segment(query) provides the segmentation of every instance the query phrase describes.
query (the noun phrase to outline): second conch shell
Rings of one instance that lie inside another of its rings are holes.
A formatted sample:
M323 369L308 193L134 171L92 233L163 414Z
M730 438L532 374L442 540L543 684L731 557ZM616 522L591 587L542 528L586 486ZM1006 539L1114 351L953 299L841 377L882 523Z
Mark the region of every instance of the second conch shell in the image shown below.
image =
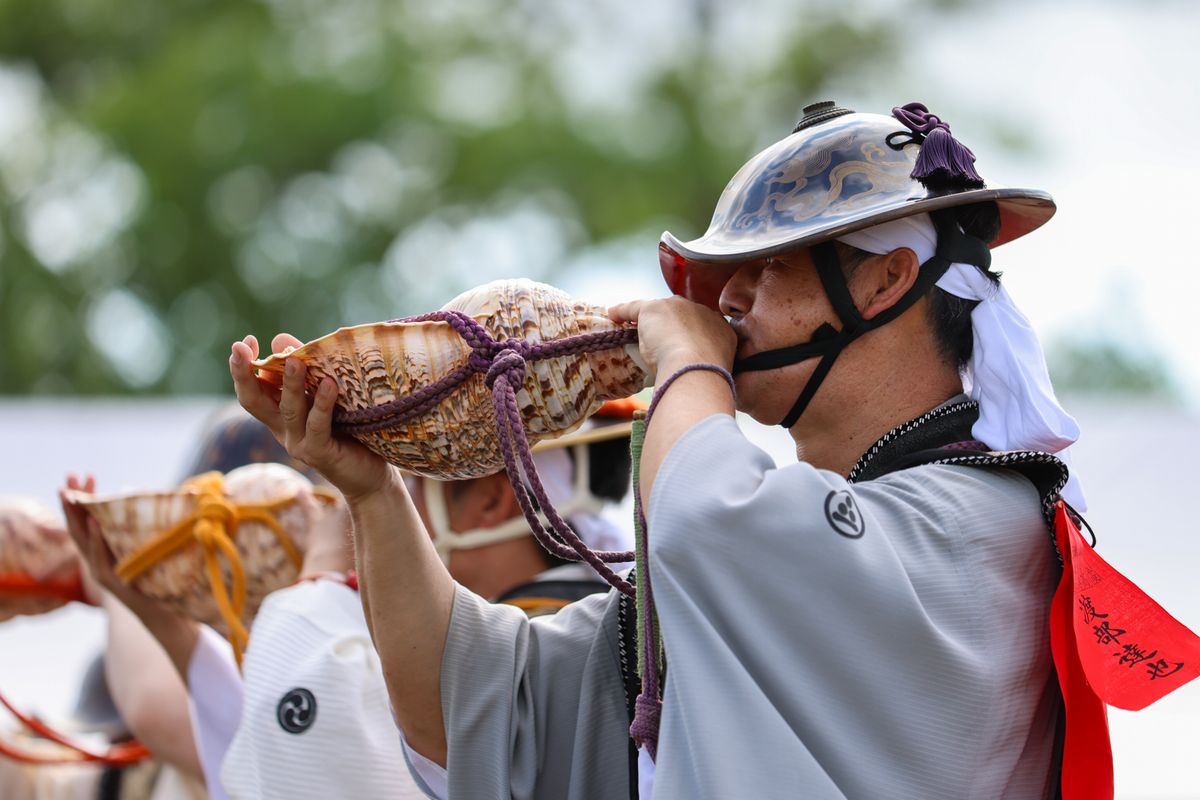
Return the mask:
M261 374L278 382L287 357L299 358L306 366L308 389L313 392L325 376L337 381L339 411L348 412L377 408L410 395L465 365L473 350L451 325L442 321L407 322L395 321L348 327L292 350L254 362ZM392 463L414 473L441 479L466 479L493 473L505 465L495 425L491 393L482 374L476 373L426 414L374 431L350 430L357 440ZM649 378L635 344L586 353L526 362L524 385L515 393L530 444L571 432L607 400L627 397L644 388ZM522 279L497 281L465 292L443 307L469 314L498 341L519 337L535 344L619 327L600 306L576 300L551 286Z
M60 518L42 505L26 497L0 497L0 622L16 615L29 615L47 612L63 605L71 599L81 599L80 565L74 547Z
M172 491L126 493L106 498L80 492L68 492L68 499L82 504L97 521L102 535L119 564L155 538L195 515L205 493L197 484L186 484ZM316 501L311 482L297 471L276 463L254 463L231 471L223 477L223 498L234 506L282 502L270 513L302 556L310 530L330 513ZM229 630L216 601L206 565L203 543L198 538L163 557L131 581L134 588L188 618L211 625L227 635ZM273 529L263 522L247 519L234 525L224 522L223 527L235 547L245 576L246 600L241 622L248 627L261 601L271 592L289 585L298 577L298 568ZM226 556L218 555L223 585L231 586L231 568Z

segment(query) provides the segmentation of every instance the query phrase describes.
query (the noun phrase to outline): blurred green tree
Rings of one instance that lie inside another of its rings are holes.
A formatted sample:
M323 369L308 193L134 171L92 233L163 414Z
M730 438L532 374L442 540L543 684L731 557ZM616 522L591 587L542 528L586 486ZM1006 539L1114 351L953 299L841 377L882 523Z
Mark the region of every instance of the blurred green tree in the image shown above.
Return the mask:
M0 390L4 393L225 392L227 344L250 330L262 336L284 329L308 339L338 326L423 311L482 281L516 273L552 280L579 254L624 237L645 235L647 269L655 269L651 235L667 223L688 233L702 228L724 183L753 147L775 139L836 75L843 81L894 52L889 22L875 15L855 24L836 4L817 5L783 25L742 6L681 1L671 13L614 4L548 4L476 0L452 3L294 0L182 0L0 0Z
M1179 399L1179 391L1161 357L1144 349L1136 350L1118 343L1096 337L1091 339L1061 338L1053 341L1047 349L1047 358L1050 374L1057 391L1064 394L1141 397L1172 401Z
M573 268L603 266L636 251L638 267L655 274L654 241L665 226L682 235L700 233L725 182L747 155L789 130L803 104L830 96L846 101L850 85L880 92L890 76L905 76L901 20L919 5L835 0L668 0L652 3L454 0L0 0L0 394L228 393L227 343L251 331L262 337L286 329L306 340L341 326L428 310L473 284L516 273L554 281ZM1062 391L1171 392L1162 364L1104 343L1071 340L1049 350L1051 373ZM998 145L1029 150L1038 131L1013 109L992 107L981 95L975 117L986 116ZM979 0L924 0L940 14L970 10ZM926 99L905 89L899 100Z

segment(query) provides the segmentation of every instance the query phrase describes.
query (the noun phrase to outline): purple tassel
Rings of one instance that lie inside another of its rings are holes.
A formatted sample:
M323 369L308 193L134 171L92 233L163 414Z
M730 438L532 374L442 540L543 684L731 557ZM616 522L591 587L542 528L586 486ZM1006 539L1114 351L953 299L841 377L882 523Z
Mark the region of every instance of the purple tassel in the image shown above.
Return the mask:
M635 717L629 732L631 737L637 746L646 748L652 761L656 761L659 726L661 718L662 702L656 697L649 696L643 691L635 700Z
M968 148L953 137L949 125L933 114L922 103L911 103L893 109L893 115L913 132L915 141L920 142L920 150L911 177L932 189L929 183L961 185L966 188L984 188L984 181L974 168L975 156Z

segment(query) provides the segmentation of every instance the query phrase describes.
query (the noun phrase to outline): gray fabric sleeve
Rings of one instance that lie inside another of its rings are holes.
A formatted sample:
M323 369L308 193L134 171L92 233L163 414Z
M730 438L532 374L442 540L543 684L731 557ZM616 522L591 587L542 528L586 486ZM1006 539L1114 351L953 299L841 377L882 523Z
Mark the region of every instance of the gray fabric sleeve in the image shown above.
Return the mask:
M531 798L584 800L620 797L628 784L626 717L615 639L616 594L595 595L569 605L555 615L529 620L515 607L490 604L459 585L456 592L442 667L442 701L447 733L450 798Z
M917 467L857 486L803 462L779 468L726 417L714 416L699 422L676 443L658 473L648 507L650 570L668 661L655 797L777 797L781 786L802 786L807 797L1041 797L1046 792L1057 709L1045 621L1058 572L1034 488L1024 477L1002 470L936 466Z

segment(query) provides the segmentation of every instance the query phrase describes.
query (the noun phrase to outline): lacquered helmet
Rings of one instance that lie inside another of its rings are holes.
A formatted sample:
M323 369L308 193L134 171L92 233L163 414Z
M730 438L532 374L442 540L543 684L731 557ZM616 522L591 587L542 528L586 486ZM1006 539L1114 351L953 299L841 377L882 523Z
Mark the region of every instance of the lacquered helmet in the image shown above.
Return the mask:
M742 263L808 247L825 292L839 320L819 325L808 341L751 354L734 361L734 373L776 369L812 359L820 359L789 412L778 424L790 428L800 418L842 351L860 336L899 317L927 293L955 262L988 269L990 248L1017 238L1044 224L1055 212L1055 203L1046 192L1030 189L988 188L974 167L975 155L951 135L949 125L918 102L892 109L892 116L856 113L826 101L807 107L792 134L756 155L736 173L720 197L707 233L685 244L666 231L660 243L660 266L672 292L715 308L726 283ZM914 283L893 305L865 321L852 301L834 244L837 238L896 219L928 213L938 238L934 255L922 263ZM975 225L964 226L968 213L983 208L998 221L998 234L980 234Z
M1038 228L1055 213L1054 201L1045 191L1017 188L987 188L973 169L974 155L950 136L949 126L918 102L894 109L892 116L853 112L828 101L807 106L793 133L754 156L732 177L719 199L705 235L686 243L666 231L660 241L660 265L671 292L713 307L735 264L835 239L842 235L902 217L988 201L997 203L1001 232L990 244L993 248Z

